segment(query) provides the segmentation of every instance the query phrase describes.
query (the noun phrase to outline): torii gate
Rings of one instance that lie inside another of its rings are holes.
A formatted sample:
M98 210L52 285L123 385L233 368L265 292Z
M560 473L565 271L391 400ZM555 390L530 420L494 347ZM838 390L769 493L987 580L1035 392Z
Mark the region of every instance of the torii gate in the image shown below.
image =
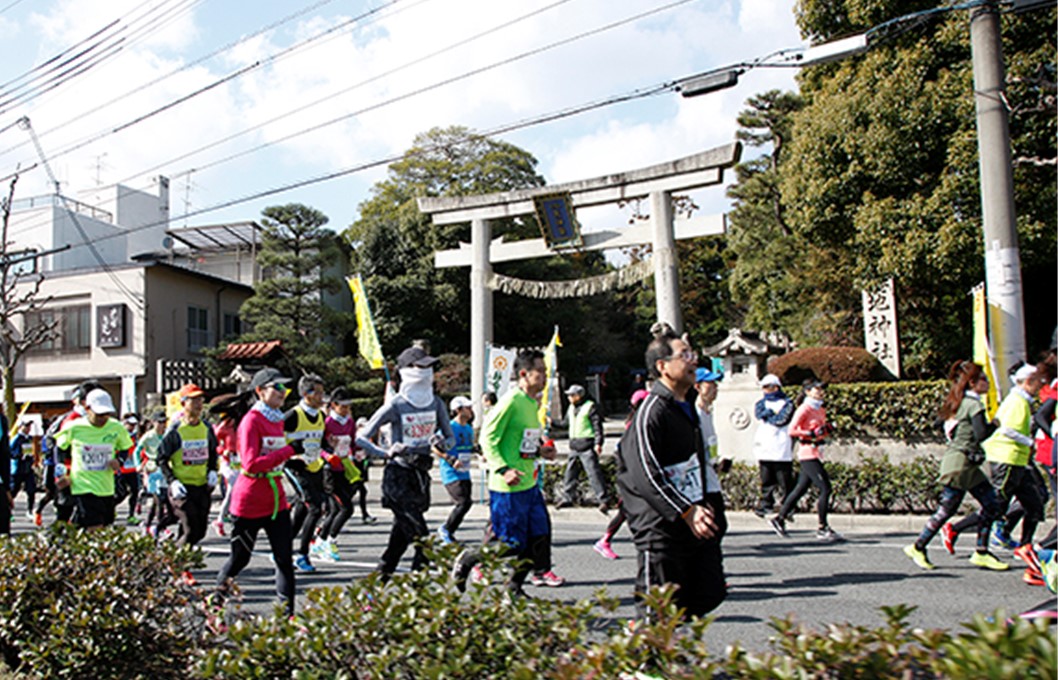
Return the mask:
M678 263L675 250L675 240L725 233L724 215L701 216L688 219L674 219L671 198L673 192L720 184L723 180L723 170L740 161L741 143L734 143L672 161L628 172L557 185L465 197L418 198L418 208L438 225L471 222L471 244L461 243L459 249L435 252L435 268L470 266L471 308L471 392L476 404L485 384L485 346L493 339L493 293L487 286L493 263L555 255L542 238L505 243L502 237L492 241L490 220L536 213L534 197L567 192L574 208L601 205L651 196L651 224L612 231L584 233L581 250L600 250L644 244L652 244L658 321L666 322L682 333L682 316L679 304Z

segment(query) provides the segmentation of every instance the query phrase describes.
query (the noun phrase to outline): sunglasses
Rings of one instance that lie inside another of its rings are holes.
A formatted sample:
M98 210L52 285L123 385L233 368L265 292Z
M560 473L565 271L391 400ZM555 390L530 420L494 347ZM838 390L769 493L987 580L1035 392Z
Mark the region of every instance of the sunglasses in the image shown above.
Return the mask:
M270 387L277 390L285 393L290 391L292 389L288 384L279 382L269 383L266 387Z

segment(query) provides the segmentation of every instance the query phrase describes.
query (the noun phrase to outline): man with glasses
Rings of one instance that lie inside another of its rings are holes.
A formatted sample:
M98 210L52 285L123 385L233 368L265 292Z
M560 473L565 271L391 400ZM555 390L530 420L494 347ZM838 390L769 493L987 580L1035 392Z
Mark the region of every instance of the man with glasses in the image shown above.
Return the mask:
M645 352L646 367L655 381L653 388L640 407L631 426L625 432L619 449L617 480L638 554L638 569L635 591L640 616L650 616L641 600L651 587L669 583L676 585L675 602L689 616L701 616L715 609L727 597L720 543L727 526L721 494L707 490L706 475L707 458L693 401L698 357L685 338L678 337L670 328L660 328Z

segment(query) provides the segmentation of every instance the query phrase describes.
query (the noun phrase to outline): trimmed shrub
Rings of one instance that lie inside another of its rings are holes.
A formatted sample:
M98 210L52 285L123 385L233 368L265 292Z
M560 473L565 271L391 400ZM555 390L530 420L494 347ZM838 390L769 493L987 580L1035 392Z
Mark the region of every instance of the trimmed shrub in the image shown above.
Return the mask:
M203 629L203 617L198 615L196 590L183 584L179 576L186 568L202 565L198 553L113 527L89 532L61 522L45 531L19 535L4 541L0 556L0 653L8 669L34 677L79 678L186 678L188 664Z
M833 385L827 389L826 406L828 419L836 428L836 436L841 439L857 438L870 441L878 437L886 437L910 443L943 442L943 432L937 420L939 409L950 385L944 380L926 381L906 381L890 383L862 383Z
M824 346L796 350L771 359L768 364L768 371L778 376L784 385L799 386L806 379L818 379L830 383L846 383L891 381L895 378L876 358L864 348Z

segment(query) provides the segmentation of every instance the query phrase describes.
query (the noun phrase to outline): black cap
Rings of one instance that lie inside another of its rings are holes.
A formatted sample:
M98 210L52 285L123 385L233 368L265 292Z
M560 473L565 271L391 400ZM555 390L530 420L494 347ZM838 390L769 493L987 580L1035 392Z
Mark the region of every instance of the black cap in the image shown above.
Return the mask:
M353 397L352 393L347 387L340 386L331 391L329 398L329 402L335 404L351 404Z
M803 384L803 389L806 391L811 389L816 388L826 389L827 383L821 380L817 379L807 379Z
M83 400L92 391L98 389L103 389L102 384L98 381L93 379L82 382L74 391L72 397L73 400Z
M438 362L438 359L429 355L422 348L413 346L403 351L399 356L397 360L398 368L404 368L412 366L423 368L431 367Z
M277 382L290 382L290 378L283 376L279 370L274 368L266 367L255 373L251 381L251 389L256 389Z
M162 409L156 409L151 415L151 420L154 422L166 422L167 420L166 412Z

